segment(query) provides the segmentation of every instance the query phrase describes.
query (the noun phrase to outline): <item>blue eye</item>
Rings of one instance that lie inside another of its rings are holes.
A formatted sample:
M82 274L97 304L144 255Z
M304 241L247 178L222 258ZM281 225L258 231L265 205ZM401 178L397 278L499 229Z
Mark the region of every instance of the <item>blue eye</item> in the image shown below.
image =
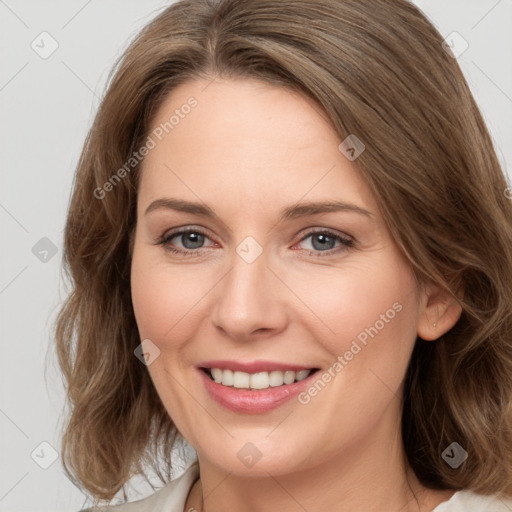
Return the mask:
M301 242L310 238L311 238L311 245L313 249L306 249L309 251L309 255L317 257L329 256L352 247L355 245L351 238L345 237L324 229L321 229L310 232L304 237L301 240ZM340 242L338 246L335 246L336 242Z
M196 228L192 229L188 228L189 229L180 230L163 237L159 243L163 246L165 250L174 253L178 253L187 256L197 255L206 247L202 247L206 239L209 239L206 233L201 230ZM170 242L174 239L180 239L184 249L173 247Z
M208 236L203 230L196 228L188 228L173 232L167 235L163 236L157 244L163 246L165 250L171 253L187 256L199 256L209 247L215 246L215 242L208 246L204 246L205 241L210 240ZM315 257L331 256L354 246L354 242L352 238L345 237L325 229L319 229L311 231L302 238L299 244L311 237L311 248L306 249L309 255ZM181 247L177 247L171 242L175 239L181 240Z

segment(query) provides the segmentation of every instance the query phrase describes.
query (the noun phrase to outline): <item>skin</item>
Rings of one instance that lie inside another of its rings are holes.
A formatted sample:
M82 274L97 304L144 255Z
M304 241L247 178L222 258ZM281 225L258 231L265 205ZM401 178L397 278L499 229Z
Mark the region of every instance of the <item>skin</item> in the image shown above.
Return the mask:
M212 81L194 80L174 90L159 109L152 128L165 121L193 95L199 104L145 156L140 184L131 276L133 304L141 340L150 339L161 352L148 368L157 391L178 429L197 451L201 476L190 492L185 509L201 510L202 493L205 511L243 510L249 512L316 511L430 511L454 492L424 489L405 462L400 427L402 383L417 335L433 341L454 326L462 311L437 285L416 282L410 265L392 239L374 197L355 165L338 150L341 140L319 107L311 100L286 89L249 79L219 79ZM308 405L292 400L267 413L248 415L227 410L212 400L198 376L196 364L209 359L274 360L327 370L350 346L355 337L397 302L403 307ZM278 221L280 210L299 202L339 200L367 210L371 216L346 210ZM213 218L161 208L145 214L147 207L158 198L171 197L208 204L218 216ZM207 234L199 254L195 237L175 236L167 245L195 254L184 256L171 253L157 243L174 228L202 228ZM264 252L249 265L235 250L247 236L253 236ZM250 468L241 463L236 453L249 441L263 454L260 460ZM307 236L316 227L355 241L351 248L337 240L321 245L317 236Z

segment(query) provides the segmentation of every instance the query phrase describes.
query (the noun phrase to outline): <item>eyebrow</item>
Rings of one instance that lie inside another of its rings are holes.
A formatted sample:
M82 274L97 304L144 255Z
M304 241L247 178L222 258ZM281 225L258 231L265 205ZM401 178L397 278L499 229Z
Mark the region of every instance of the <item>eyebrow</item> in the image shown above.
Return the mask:
M283 220L339 211L357 213L373 219L374 214L354 204L338 201L326 201L324 202L310 202L297 204L284 208L280 213L279 222ZM163 209L169 209L177 211L219 219L218 215L208 206L203 203L192 202L173 198L161 198L152 202L145 211L145 215L153 211Z

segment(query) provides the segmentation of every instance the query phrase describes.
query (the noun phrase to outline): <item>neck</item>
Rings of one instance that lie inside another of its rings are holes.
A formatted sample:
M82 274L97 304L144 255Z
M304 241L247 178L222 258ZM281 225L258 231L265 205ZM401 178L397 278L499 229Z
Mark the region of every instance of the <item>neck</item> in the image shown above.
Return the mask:
M243 510L249 512L290 512L302 509L311 512L323 512L330 509L339 512L352 512L359 509L368 512L380 512L384 510L406 512L430 512L440 503L450 498L454 491L434 491L423 487L405 461L400 432L395 430L390 438L388 431L386 436L373 436L371 440L343 450L325 459L321 464L305 467L290 473L281 474L266 472L267 476L250 477L238 475L215 466L207 459L199 458L200 478L189 495L185 509L200 512L222 512L226 510Z

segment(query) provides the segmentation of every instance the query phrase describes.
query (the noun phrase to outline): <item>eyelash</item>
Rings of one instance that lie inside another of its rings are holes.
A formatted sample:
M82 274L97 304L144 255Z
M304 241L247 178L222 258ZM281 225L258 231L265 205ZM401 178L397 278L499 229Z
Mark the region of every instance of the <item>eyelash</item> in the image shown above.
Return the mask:
M302 242L311 236L318 234L323 234L333 238L341 242L341 246L337 248L321 251L308 250L309 256L320 257L331 256L354 247L354 240L350 238L346 238L327 229L316 229L308 232L299 242ZM199 256L208 248L203 248L184 250L175 248L170 245L170 240L179 236L192 233L199 234L209 238L206 232L198 228L179 230L162 237L157 243L156 245L162 245L165 251L187 257L190 256Z

